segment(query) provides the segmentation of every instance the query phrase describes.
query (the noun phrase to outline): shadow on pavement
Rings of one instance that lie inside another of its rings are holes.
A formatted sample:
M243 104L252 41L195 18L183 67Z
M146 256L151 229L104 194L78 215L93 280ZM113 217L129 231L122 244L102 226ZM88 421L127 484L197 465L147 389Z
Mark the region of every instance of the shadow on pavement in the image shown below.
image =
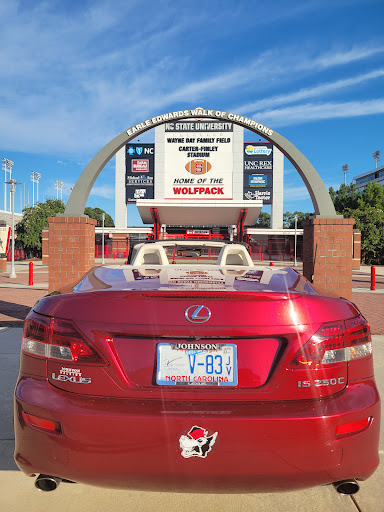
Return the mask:
M0 321L0 327L22 327L24 320L30 311L31 307L1 300L0 301L0 314L10 317L10 320L4 320Z

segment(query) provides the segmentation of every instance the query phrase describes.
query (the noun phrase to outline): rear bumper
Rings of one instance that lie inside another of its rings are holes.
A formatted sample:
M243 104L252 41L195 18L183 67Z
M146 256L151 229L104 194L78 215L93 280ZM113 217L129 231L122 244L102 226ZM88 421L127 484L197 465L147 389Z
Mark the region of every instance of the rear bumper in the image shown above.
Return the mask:
M380 414L380 403L374 380L368 380L350 385L336 397L315 401L263 403L257 402L230 403L139 401L127 399L104 399L73 394L55 388L46 381L25 376L19 380L15 394L15 429L16 439L15 460L21 470L29 475L43 473L85 483L107 487L187 492L267 492L308 487L349 478L366 479L373 473L379 462L378 450ZM194 425L207 430L209 436L217 432L214 444L204 458L196 457L185 458L181 455L180 436L186 435ZM63 434L48 433L25 423L21 410L62 423ZM371 425L363 432L336 440L336 426L368 417L373 417Z

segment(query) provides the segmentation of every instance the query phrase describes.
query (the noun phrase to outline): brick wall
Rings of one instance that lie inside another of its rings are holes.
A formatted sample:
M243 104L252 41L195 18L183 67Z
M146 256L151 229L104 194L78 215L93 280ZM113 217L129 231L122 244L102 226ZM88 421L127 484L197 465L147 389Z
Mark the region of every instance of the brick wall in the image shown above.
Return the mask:
M304 233L303 234L303 273L305 277L315 285L339 296L349 299L352 297L352 269L353 231L354 219L334 218L314 218L303 222Z
M42 264L48 264L49 260L49 252L48 239L49 229L45 227L42 231Z
M352 268L355 269L359 269L361 264L361 232L357 230L353 230L353 263Z
M7 268L7 258L0 258L0 272L6 272Z
M49 228L49 258L48 262L49 266L49 292L59 289L65 285L78 281L82 276L94 266L95 244L95 230L96 220L86 217L66 217L59 216L48 218Z

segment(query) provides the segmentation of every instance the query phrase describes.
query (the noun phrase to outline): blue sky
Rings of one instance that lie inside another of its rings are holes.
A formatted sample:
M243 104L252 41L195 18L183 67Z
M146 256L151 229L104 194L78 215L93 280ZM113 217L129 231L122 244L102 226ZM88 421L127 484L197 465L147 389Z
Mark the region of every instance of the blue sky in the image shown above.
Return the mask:
M198 106L241 114L255 119L280 133L298 147L313 164L327 186L338 187L343 181L342 164L349 164L348 180L375 167L372 152L379 150L384 154L384 2L380 0L300 0L293 3L283 0L273 2L212 0L208 1L121 0L105 1L7 0L0 3L0 156L14 161L12 176L24 184L32 202L31 170L41 172L39 198L56 197L55 180L64 181L63 197L65 201L85 165L113 137L138 122L158 114ZM295 169L286 161L284 210L314 211L304 184ZM114 217L114 162L113 158L98 177L87 205L103 208ZM128 225L142 224L134 206L129 207ZM20 209L20 192L16 192L16 210ZM152 130L141 141L154 139ZM0 205L3 209L3 190L1 186ZM249 134L247 141L257 140L255 135Z

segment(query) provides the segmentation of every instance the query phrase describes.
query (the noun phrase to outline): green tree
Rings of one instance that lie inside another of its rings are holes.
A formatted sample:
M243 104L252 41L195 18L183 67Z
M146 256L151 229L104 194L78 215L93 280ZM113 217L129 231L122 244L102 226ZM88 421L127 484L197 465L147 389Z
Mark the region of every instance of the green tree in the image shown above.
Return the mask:
M99 208L86 207L84 211L84 213L90 217L91 218L97 220L97 227L101 227L102 225L102 216L103 212L105 215L104 227L114 227L114 222L111 216L108 214L103 210Z
M255 226L257 228L270 228L271 215L269 213L261 211L258 218L257 222Z
M375 182L369 182L363 192L358 202L358 207L361 208L371 207L379 209L384 210L384 189L379 183Z
M289 229L294 229L295 225L295 215L297 215L298 219L297 224L297 228L300 229L303 227L302 224L303 221L309 219L309 217L314 215L314 213L305 213L297 211L291 213L287 211L287 212L284 213L283 218L283 222L284 228Z
M26 251L41 256L42 240L42 232L43 228L48 226L48 217L54 217L58 213L63 213L65 209L65 205L61 200L55 199L47 199L44 203L36 203L35 207L27 207L23 209L23 217L17 224L16 228L17 234L16 243L18 247L22 246Z
M378 183L369 182L362 194L357 188L355 184L347 185L341 185L337 191L330 189L330 194L333 200L336 211L345 217L355 219L355 228L361 231L361 252L363 262L367 264L384 264L384 188Z
M368 265L375 264L384 264L384 213L383 209L377 208L368 205L363 205L364 207L357 209L348 209L344 210L344 216L348 218L355 218L355 228L361 231L361 252L363 261Z
M361 197L361 191L355 186L357 185L353 183L349 185L344 184L340 185L339 189L335 191L332 187L329 188L329 192L334 204L335 208L337 212L342 214L345 209L355 209L359 207L359 201Z

